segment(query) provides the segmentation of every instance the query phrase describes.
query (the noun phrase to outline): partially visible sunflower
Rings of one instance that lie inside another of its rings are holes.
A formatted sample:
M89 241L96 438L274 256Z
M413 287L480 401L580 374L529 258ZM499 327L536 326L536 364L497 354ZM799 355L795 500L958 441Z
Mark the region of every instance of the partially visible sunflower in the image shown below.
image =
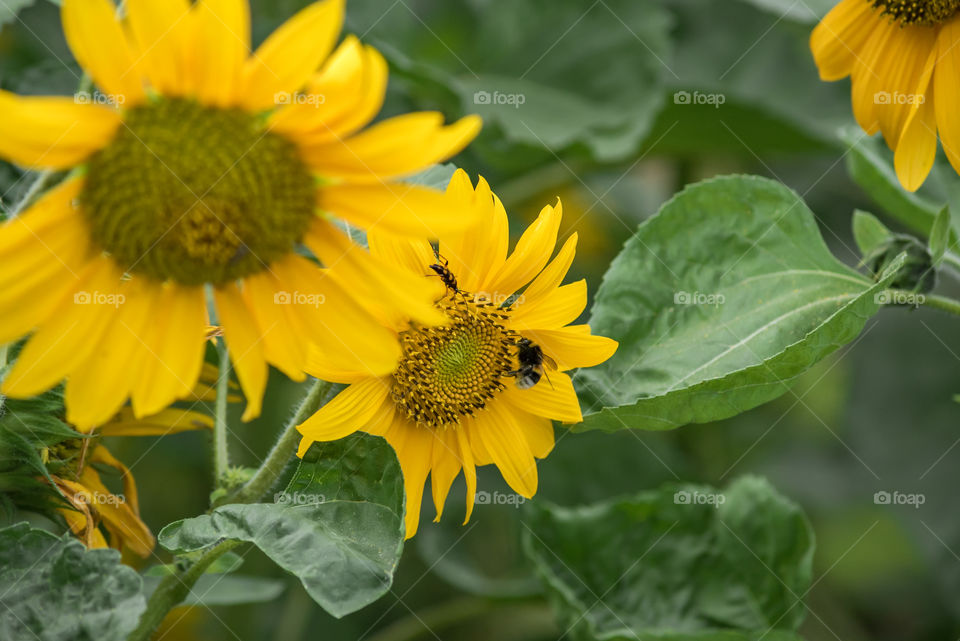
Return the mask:
M258 416L269 363L296 381L304 379L304 343L314 343L330 366L388 374L401 354L392 334L363 309L362 298L375 297L426 323L442 321L423 280L394 273L382 261L358 250L333 221L410 236L445 234L473 223L465 216L450 216L450 204L441 192L402 182L402 178L458 152L478 133L480 120L472 115L446 127L440 113L414 113L391 118L365 129L383 106L388 67L380 54L351 36L336 46L344 15L344 0L326 0L306 6L250 54L250 18L247 0L127 0L121 19L110 0L63 0L63 29L74 55L102 92L90 97L22 97L0 90L0 157L30 168L76 169L23 214L0 229L0 345L34 332L3 385L3 393L17 397L33 396L65 379L68 420L84 432L104 422L130 398L135 416L150 416L193 390L203 359L208 287L248 404L244 419ZM330 269L322 270L302 253L308 249Z
M545 458L555 444L552 420L574 423L581 420L581 412L568 370L600 364L616 351L616 341L592 334L588 325L567 326L585 309L587 293L585 280L561 285L574 257L577 235L571 235L551 261L562 216L560 204L544 207L536 221L524 233L512 254L508 256L508 217L499 200L481 177L475 190L463 172L456 173L447 193L481 212L482 223L465 235L441 234L438 257L427 240L406 241L375 231L368 236L372 253L395 268L436 285L436 307L447 317L447 324L430 327L386 309L379 317L403 348L400 363L391 373L375 377L366 372L326 367L319 359L308 364L308 371L323 379L350 385L298 428L303 436L298 453L301 457L313 442L340 439L358 430L385 437L397 453L405 482L407 538L416 534L425 482L429 473L438 520L453 480L463 470L467 487L467 519L471 516L476 490L476 465L495 464L513 491L530 498L539 485L535 458ZM524 339L539 347L545 355L543 377L528 389L520 389L518 354ZM444 286L436 271L445 267L456 282L456 289Z
M117 459L99 440L104 436L130 436L163 435L191 430L212 428L212 418L198 412L169 408L156 415L136 420L126 407L117 417L97 429L95 435L66 441L57 445L45 454L47 459L54 459L59 471L51 477L68 505L57 510L74 534L90 548L114 547L119 550L127 549L141 557L150 556L156 539L140 517L138 493L135 480L129 468ZM102 481L96 466L112 468L120 473L123 486L122 494L113 494Z
M810 45L822 79L830 81L851 76L853 112L861 128L870 135L880 131L889 147L895 152L895 169L901 185L912 192L918 189L930 172L936 155L938 131L946 155L955 170L960 171L960 73L960 0L842 0L825 16L812 33Z

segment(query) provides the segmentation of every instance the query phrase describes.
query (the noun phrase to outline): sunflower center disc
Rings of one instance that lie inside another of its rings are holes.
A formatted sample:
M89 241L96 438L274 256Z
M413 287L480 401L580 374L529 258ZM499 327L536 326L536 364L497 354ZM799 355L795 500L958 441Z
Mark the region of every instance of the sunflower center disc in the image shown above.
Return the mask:
M410 329L400 334L402 356L394 377L392 397L399 411L418 424L434 427L459 423L461 418L483 408L487 401L506 388L500 379L513 369L515 335L505 328L506 312L488 303L476 303L448 298L438 303L451 321L445 326Z
M888 15L903 26L912 25L934 26L942 23L953 17L960 9L960 0L870 0L872 5L881 11L882 15Z
M314 181L292 142L266 131L256 116L240 110L208 108L188 100L166 99L129 110L113 140L90 159L79 204L90 226L93 241L112 256L122 268L163 281L170 279L185 285L229 282L262 270L269 263L290 251L305 233L314 213Z

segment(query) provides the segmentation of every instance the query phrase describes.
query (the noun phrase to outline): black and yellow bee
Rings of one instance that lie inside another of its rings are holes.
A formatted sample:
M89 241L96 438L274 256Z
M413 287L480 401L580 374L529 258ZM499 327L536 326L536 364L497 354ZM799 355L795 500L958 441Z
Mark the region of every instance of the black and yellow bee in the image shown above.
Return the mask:
M507 375L516 377L516 387L522 390L529 389L536 385L544 375L544 364L556 370L557 364L553 359L543 353L540 347L527 338L520 338L516 344L518 349L517 356L519 367L515 370L506 373Z

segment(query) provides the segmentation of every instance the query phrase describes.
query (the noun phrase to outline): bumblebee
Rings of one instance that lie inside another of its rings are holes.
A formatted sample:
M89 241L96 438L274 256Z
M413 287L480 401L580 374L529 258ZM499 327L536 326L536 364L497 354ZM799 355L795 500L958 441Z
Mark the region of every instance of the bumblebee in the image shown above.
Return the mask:
M549 367L556 369L557 365L555 361L544 354L540 347L527 338L522 338L517 341L517 357L519 365L518 369L508 372L507 375L516 377L516 387L522 390L529 389L536 385L544 375L544 362Z

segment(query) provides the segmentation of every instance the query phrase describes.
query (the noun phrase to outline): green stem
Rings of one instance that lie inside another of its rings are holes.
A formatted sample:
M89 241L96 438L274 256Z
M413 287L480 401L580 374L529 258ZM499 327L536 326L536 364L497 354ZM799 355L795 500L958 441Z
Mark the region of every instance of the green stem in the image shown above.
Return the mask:
M890 289L888 292L894 300L898 299L905 300L915 300L917 305L940 310L949 313L960 316L960 301L943 296L926 294L917 294L906 290Z
M296 428L319 408L331 385L329 382L317 379L302 400L295 413L288 422L277 441L251 479L233 494L226 498L222 503L250 503L258 501L270 490L280 477L295 452L300 435Z
M217 347L219 358L219 368L215 406L214 429L213 433L214 443L213 453L214 459L214 479L215 487L218 487L224 478L229 466L229 456L227 440L228 427L227 418L227 403L229 391L230 367L229 352L225 341L221 337L218 341Z
M183 602L196 582L204 573L211 563L228 551L241 544L238 540L225 540L205 552L187 568L165 577L160 583L149 599L146 609L140 619L137 627L128 637L128 641L148 641L155 630L172 608Z
M952 275L956 277L960 276L960 256L949 251L942 256L942 264L951 268Z

